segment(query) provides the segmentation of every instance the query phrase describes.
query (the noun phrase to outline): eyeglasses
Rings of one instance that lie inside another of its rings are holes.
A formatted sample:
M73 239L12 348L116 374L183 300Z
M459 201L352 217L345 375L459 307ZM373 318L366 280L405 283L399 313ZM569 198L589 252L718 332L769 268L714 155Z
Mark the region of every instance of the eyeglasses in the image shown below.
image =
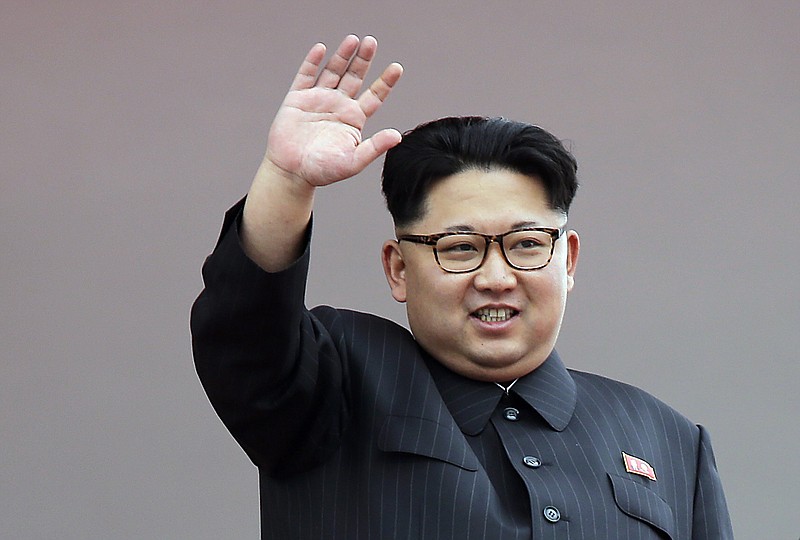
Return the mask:
M498 242L505 261L513 268L525 271L537 270L546 267L552 258L555 242L564 232L564 228L545 228L538 227L512 230L502 234L492 235L470 232L446 232L429 235L400 235L398 241L405 241L432 246L435 258L440 267L448 273L464 273L476 270L484 263L491 243Z

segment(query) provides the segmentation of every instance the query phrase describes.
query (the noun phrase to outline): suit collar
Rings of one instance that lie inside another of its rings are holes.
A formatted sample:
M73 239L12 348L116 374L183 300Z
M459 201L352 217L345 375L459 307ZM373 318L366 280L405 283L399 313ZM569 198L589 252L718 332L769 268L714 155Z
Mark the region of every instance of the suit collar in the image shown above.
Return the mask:
M577 396L576 384L558 355L554 350L542 365L518 381L512 390L525 400L531 407L537 411L554 430L563 431L571 419L576 406Z
M510 392L519 396L545 420L552 429L560 431L566 428L574 412L577 396L575 382L554 350L543 364L532 372L518 380ZM468 435L477 435L484 430L492 414L503 396L503 391L495 384L469 379L453 372L428 355L425 355L426 362L445 403L462 432Z

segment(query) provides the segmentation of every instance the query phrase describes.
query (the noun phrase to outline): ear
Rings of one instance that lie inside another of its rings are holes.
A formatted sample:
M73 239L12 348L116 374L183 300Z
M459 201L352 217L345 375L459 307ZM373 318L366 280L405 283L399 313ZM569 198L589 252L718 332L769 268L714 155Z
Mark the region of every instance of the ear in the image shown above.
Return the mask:
M580 240L577 232L573 230L568 230L567 235L567 290L570 291L574 288L574 277L579 256L580 246Z
M392 297L398 302L406 302L406 294L405 262L398 242L395 240L388 240L383 244L381 258L384 271L387 281L391 290Z

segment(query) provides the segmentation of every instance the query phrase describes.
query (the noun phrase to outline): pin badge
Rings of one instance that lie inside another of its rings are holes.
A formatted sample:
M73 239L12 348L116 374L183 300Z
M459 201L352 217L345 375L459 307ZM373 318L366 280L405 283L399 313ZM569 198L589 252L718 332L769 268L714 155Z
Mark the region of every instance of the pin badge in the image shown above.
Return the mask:
M626 472L646 477L653 481L656 481L656 477L654 469L649 463L642 459L630 455L622 451L623 460L625 465Z

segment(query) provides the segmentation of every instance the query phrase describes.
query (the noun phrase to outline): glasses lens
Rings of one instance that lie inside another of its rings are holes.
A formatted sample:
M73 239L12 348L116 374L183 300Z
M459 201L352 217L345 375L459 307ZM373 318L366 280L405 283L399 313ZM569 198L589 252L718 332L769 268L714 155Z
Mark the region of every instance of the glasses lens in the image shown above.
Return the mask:
M456 234L444 236L437 241L436 248L438 256L439 264L446 270L457 272L469 271L477 267L483 259L486 245L484 238L478 235L466 234Z
M533 269L545 266L548 262L551 255L552 241L551 235L546 231L516 231L509 234L504 237L503 247L508 260L513 266L524 269Z

